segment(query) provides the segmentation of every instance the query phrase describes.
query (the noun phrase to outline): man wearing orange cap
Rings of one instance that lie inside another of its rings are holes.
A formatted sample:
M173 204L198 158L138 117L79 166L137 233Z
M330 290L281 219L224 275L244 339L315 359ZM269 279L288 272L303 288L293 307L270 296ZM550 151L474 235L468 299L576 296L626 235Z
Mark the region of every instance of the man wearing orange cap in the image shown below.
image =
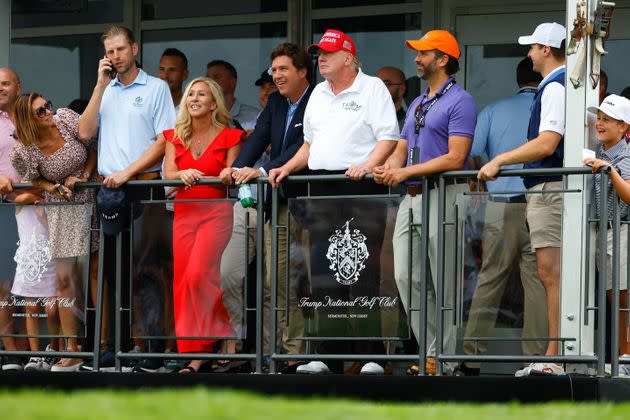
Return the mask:
M381 165L394 148L399 135L395 108L388 90L380 79L366 75L361 71L354 41L341 31L328 29L318 43L309 47L318 49L318 68L325 81L315 87L306 108L303 120L304 143L292 159L284 165L269 172L269 181L274 188L288 175L306 167L314 174L343 174L355 181L359 181L376 166ZM369 202L365 200L354 200L354 205L336 203L330 207L319 206L312 215L313 220L328 220L330 226L309 229L312 291L312 299L324 303L328 297L348 303L350 294L354 297L380 296L380 252L383 240L387 209L383 202L374 200ZM331 270L327 250L336 228L343 231L344 221L347 231L360 232L367 255L362 268L353 282L341 283ZM367 317L349 322L347 310L327 307L319 312L316 335L343 337L348 335L376 337L380 332L380 308L364 312ZM387 189L370 182L343 182L310 183L311 196L387 194ZM316 352L320 354L341 353L383 354L384 350L383 341L360 342L356 341L351 345L346 341L321 341ZM296 373L321 374L342 371L341 361L313 361L297 368ZM369 362L361 370L361 374L382 374L384 370L381 364ZM356 333L353 327L359 329L364 333Z
M443 30L432 30L419 39L406 41L407 47L417 51L415 59L418 76L427 82L428 87L423 94L412 102L408 109L400 140L394 152L383 165L373 169L375 182L391 186L406 183L407 194L399 206L393 240L395 277L401 299L416 337L420 337L419 314L407 311L411 307L418 307L420 303L420 261L427 256L420 255L419 246L412 247L411 261L409 261L409 243L419 244L421 235L422 197L428 193L430 202L429 223L429 257L431 272L434 276L438 273L437 248L438 226L438 191L434 182L428 182L429 191L423 191L419 177L452 170L460 170L465 168L475 129L477 111L472 96L456 83L453 75L458 71L460 52L456 39L448 32ZM437 286L435 276L427 287L427 309L426 348L427 360L424 373L431 374L436 373L436 307L442 306L442 302L436 302ZM455 220L454 203L457 195L469 190L465 180L451 179L447 180L445 214L446 220ZM444 292L443 301L451 303L454 291L452 286L455 275L455 258L452 245L445 248ZM444 316L443 353L453 354L455 350L455 330L453 320L453 311L445 311ZM454 226L445 226L445 244L454 244L456 240ZM407 372L411 374L418 374L420 370L417 365L411 365ZM444 372L451 373L454 365L444 364ZM408 298L411 287L411 303ZM409 269L411 263L411 285Z

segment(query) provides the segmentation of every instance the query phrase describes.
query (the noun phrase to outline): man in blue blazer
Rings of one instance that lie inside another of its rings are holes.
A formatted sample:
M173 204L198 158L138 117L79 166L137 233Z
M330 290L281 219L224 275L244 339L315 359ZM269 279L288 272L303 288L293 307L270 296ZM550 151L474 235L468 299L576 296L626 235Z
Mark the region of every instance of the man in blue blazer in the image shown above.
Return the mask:
M291 159L303 143L302 120L307 103L313 89L309 82L311 73L311 61L307 51L295 44L282 42L271 53L271 67L273 80L279 91L269 96L267 105L258 118L254 131L249 135L242 150L231 168L224 169L220 175L223 182L229 184L233 180L237 185L268 174L270 170L281 166ZM278 311L278 336L282 338L282 347L287 354L299 354L304 352L303 341L289 338L303 335L303 315L297 308L299 278L295 275L302 270L294 266L304 259L292 257L291 278L289 283L290 325L285 325L285 311ZM264 306L265 310L264 351L268 355L270 336L269 329L271 269L271 226L268 222L265 227L265 261L266 265ZM285 230L278 229L278 302L284 302L286 298L286 255L287 239ZM287 225L287 204L285 195L279 207L278 224ZM269 149L270 161L259 168L253 168L255 162ZM294 244L301 239L301 232L291 231L291 239ZM289 361L289 372L294 370L295 364ZM289 224L293 227L299 225L294 222Z

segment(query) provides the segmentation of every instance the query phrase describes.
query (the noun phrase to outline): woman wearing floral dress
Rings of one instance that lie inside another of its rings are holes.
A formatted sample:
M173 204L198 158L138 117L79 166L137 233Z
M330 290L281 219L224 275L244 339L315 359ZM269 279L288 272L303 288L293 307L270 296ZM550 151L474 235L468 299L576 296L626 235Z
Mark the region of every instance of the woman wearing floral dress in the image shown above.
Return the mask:
M66 351L77 351L77 318L82 316L83 298L81 280L81 265L88 254L92 252L92 269L96 268L98 239L94 231L90 236L91 217L94 212L95 195L93 189L83 189L73 192L76 181L95 180L96 151L94 142L84 144L78 137L78 114L68 109L61 109L53 116L51 103L46 101L39 93L23 94L18 98L15 109L17 144L11 154L11 161L23 180L32 182L35 187L43 191L44 201L50 204L46 206L50 248L55 262L57 277L57 300L62 332L67 339ZM81 359L62 358L51 371L76 371L81 363ZM70 201L72 205L61 205Z

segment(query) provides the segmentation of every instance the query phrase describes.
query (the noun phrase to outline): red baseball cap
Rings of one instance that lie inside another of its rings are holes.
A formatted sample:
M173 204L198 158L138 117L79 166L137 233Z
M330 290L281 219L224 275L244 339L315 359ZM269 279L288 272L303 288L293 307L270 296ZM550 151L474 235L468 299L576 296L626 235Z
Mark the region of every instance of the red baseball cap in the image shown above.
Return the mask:
M327 29L320 40L318 44L313 44L307 47L307 52L313 47L317 47L328 52L335 52L341 50L349 52L354 56L356 56L356 47L352 39L344 33L340 31L332 29Z
M445 30L433 30L426 33L418 40L407 40L406 45L410 48L418 51L437 50L449 55L456 59L460 59L460 50L456 39L451 33Z

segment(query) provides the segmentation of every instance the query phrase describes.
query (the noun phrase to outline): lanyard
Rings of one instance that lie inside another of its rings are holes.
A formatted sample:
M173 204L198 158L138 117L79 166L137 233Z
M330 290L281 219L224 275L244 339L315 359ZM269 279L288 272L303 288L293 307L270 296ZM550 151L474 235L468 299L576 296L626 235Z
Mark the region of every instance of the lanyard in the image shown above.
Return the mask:
M422 112L420 112L423 104L421 103L418 105L415 111L415 135L419 134L421 128L424 127L425 123L426 116L430 110L440 98L450 90L454 86L456 82L455 80L451 80L445 87L441 92L436 93L436 95Z

